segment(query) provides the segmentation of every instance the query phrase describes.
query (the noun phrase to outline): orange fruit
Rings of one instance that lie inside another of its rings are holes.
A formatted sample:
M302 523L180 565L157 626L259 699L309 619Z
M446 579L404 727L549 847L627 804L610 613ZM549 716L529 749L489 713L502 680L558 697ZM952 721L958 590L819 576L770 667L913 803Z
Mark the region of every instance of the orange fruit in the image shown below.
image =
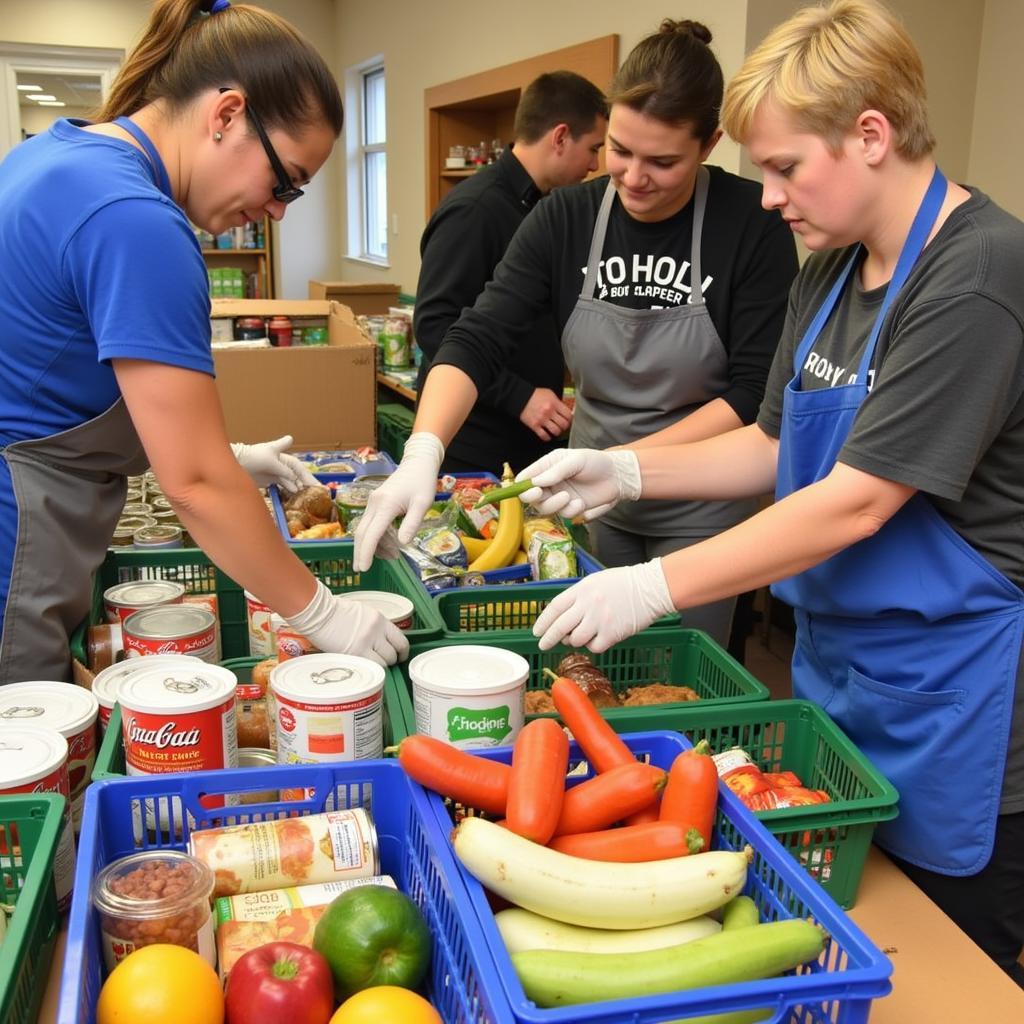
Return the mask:
M167 944L155 944L136 949L115 967L102 987L97 1005L96 1024L181 1024L185 1006L189 1024L224 1024L224 1001L221 984L215 971L201 956L185 947Z
M385 1021L396 1022L403 1024L443 1024L442 1018L429 1002L410 990L395 986L375 986L360 991L343 1002L331 1018L329 1024L380 1024Z

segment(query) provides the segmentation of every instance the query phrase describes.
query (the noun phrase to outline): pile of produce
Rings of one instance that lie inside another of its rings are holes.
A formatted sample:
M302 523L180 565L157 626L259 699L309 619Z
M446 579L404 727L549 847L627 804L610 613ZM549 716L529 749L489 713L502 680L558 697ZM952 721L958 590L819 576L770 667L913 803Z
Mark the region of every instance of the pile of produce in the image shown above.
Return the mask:
M293 494L286 497L283 503L283 508L289 535L296 540L335 538L345 536L345 529L339 520L335 503L330 490L324 485L315 485L302 488Z

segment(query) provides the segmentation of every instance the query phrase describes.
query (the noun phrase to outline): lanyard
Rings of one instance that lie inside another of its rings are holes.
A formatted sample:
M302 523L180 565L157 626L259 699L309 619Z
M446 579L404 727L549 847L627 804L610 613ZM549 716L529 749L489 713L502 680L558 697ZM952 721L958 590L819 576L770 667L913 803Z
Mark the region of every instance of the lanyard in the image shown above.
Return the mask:
M114 123L132 135L144 149L154 168L156 175L156 183L161 192L169 198L173 199L171 184L164 163L152 142L139 126L126 117L122 116L115 119Z
M863 382L871 365L884 319L896 296L908 278L925 245L945 198L947 181L937 166L925 195L918 209L887 288L858 370L856 381ZM862 246L858 245L848 261L807 329L794 357L794 372L799 373L808 353L818 337L839 299L860 256Z

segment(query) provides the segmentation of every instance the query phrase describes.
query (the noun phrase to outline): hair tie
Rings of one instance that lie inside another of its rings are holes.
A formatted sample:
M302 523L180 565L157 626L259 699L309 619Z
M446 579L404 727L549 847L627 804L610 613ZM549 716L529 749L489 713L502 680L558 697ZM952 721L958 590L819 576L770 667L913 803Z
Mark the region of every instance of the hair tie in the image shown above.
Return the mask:
M215 14L227 9L231 6L230 0L204 0L200 7L201 10L209 14Z

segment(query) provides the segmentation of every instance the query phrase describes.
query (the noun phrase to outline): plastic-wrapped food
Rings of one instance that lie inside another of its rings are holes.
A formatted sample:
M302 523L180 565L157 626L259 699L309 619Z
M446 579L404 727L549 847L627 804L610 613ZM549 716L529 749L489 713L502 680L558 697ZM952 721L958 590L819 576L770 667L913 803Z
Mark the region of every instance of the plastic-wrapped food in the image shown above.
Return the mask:
M416 571L428 592L435 593L458 586L460 582L458 568L446 566L415 544L410 544L401 548L402 555Z
M733 747L712 756L720 778L740 799L750 810L763 811L831 802L828 794L822 790L807 789L793 772L766 773L761 770L746 751L739 747Z
M437 525L428 525L416 535L415 544L422 550L446 567L468 568L468 558L466 550L459 535L449 526L442 522Z
M568 532L557 517L535 516L527 518L524 524L522 545L527 554L534 580L542 580L575 578L578 574L575 545Z

